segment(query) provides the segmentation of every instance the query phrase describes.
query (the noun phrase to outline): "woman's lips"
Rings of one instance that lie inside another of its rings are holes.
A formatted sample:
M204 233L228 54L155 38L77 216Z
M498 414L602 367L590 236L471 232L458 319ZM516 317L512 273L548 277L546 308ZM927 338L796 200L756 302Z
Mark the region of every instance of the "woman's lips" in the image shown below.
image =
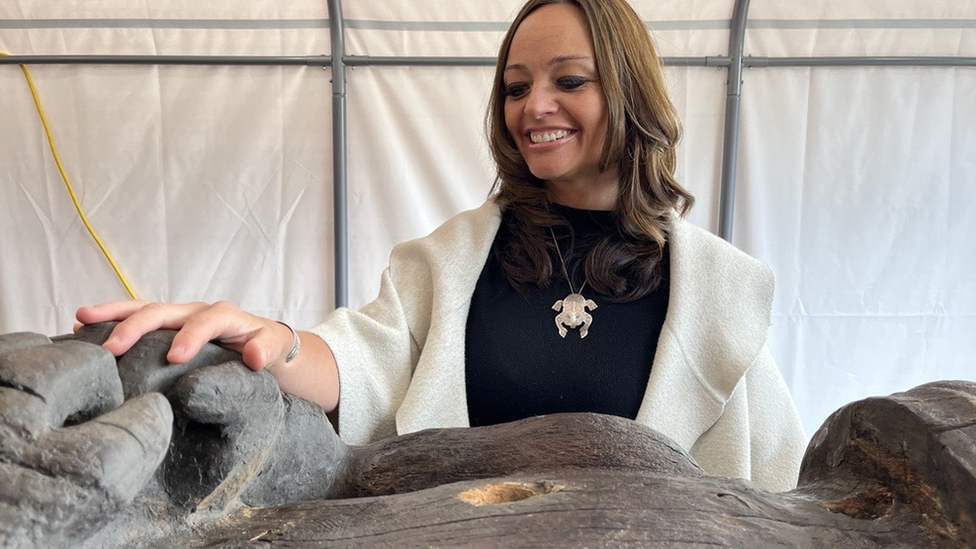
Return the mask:
M533 149L544 148L558 145L572 138L578 133L574 130L560 129L554 130L535 130L527 132L528 146Z

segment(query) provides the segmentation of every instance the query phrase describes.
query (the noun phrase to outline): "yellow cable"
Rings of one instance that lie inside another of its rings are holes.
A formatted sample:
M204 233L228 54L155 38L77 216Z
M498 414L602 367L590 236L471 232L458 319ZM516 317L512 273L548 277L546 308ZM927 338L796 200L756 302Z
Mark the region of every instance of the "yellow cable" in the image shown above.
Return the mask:
M80 218L91 236L98 246L121 282L130 297L134 299L139 299L121 272L119 268L89 222L79 202L72 186L59 158L51 132L47 122L35 87L30 74L26 65L20 64L28 84L41 121L45 131L52 155L72 200ZM9 53L0 51L0 55L9 57Z

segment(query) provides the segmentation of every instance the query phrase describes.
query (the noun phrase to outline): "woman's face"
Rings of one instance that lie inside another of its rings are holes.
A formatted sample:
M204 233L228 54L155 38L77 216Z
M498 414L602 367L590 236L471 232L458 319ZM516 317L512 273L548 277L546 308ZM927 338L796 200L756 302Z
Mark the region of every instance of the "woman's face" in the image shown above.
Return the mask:
M503 88L506 94L504 105L506 126L533 175L545 181L552 200L566 205L591 209L613 209L617 195L617 175L615 171L600 172L599 163L607 131L607 106L599 80L593 44L584 15L575 5L561 3L541 6L523 20L513 37L505 68Z

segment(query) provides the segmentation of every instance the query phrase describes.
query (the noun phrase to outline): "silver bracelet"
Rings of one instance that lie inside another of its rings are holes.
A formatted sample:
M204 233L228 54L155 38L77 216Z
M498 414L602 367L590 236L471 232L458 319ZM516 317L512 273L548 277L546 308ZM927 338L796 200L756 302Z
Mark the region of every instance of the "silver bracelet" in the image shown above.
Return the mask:
M298 333L291 326L286 323L282 321L276 321L280 324L286 327L291 333L293 337L293 344L289 352L285 358L285 363L291 362L297 355L300 349L301 343Z

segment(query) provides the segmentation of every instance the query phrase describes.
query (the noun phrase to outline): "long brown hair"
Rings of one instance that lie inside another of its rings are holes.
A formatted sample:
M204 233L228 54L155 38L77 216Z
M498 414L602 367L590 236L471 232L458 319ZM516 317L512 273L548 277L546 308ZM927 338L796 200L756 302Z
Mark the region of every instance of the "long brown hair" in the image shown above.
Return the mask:
M673 210L685 216L695 200L675 179L676 147L681 135L680 121L668 96L661 62L644 23L626 0L529 0L516 16L500 47L486 118L490 149L497 166L497 178L492 191L503 212L504 237L494 250L510 282L518 289L548 284L553 272L549 228L567 223L550 211L544 182L532 175L505 123L504 71L514 34L526 17L544 4L569 3L579 8L586 18L594 45L597 68L608 111L608 129L599 164L602 171L616 167L621 180L614 215L617 228L592 249L585 261L586 280L596 291L617 301L631 301L649 294L660 282L668 225Z

